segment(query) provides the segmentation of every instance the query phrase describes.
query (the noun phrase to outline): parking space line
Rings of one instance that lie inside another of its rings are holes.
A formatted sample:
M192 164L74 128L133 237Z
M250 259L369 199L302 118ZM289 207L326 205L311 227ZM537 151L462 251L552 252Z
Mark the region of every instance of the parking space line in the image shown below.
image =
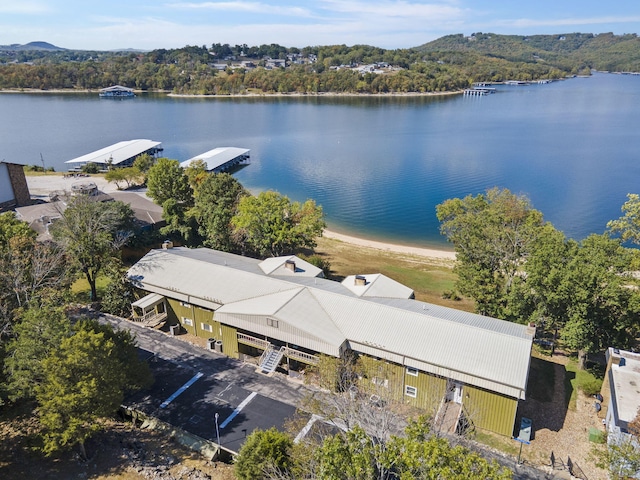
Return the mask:
M222 424L220 424L220 430L226 427L240 412L257 394L256 392L252 392L247 398L241 402L238 406Z
M160 405L160 408L165 408L176 398L200 378L205 374L199 372L175 392L166 400Z

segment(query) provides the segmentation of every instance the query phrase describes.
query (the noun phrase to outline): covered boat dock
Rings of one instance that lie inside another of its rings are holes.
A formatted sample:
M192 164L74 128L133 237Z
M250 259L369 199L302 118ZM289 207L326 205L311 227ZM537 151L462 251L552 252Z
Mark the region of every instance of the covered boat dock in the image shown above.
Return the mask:
M89 163L94 163L98 165L100 169L105 170L110 167L127 167L132 165L134 161L139 155L148 154L155 157L158 153L162 151L161 142L144 139L137 139L135 140L123 141L82 156L66 161L65 164L68 164L72 170L79 170L85 165Z
M210 172L218 173L226 171L238 165L247 163L249 159L250 150L248 149L233 147L219 147L191 158L181 163L181 167L185 168L191 165L191 163L200 160L204 161L206 165L206 170Z

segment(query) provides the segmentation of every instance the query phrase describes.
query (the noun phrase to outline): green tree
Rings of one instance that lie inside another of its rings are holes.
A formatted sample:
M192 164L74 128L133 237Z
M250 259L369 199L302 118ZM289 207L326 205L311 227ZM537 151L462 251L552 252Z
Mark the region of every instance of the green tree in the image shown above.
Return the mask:
M148 194L158 205L163 206L167 200L172 199L181 205L192 206L193 202L193 191L189 184L189 180L187 176L177 160L165 158L161 158L148 170L147 179Z
M504 317L506 310L508 293L523 262L529 255L532 243L537 237L543 224L542 214L533 208L526 197L516 195L505 189L494 188L483 194L447 200L436 207L437 216L441 223L441 232L454 245L457 258L455 270L458 275L457 288L463 294L475 299L477 312L496 317Z
M134 161L133 166L135 168L143 174L146 174L155 162L155 158L151 155L147 153L140 155L136 157Z
M291 466L290 452L293 445L293 441L287 434L280 432L274 428L267 430L255 430L249 435L239 451L235 461L235 473L240 480L258 480L268 478L266 475L269 470L276 470L285 474Z
M207 165L205 161L201 159L197 159L191 162L184 170L195 196L197 196L199 187L202 182L210 175L207 171Z
M20 237L28 239L36 239L36 232L30 228L26 222L17 219L15 212L9 211L11 212L0 213L0 249L8 247L10 240Z
M568 265L574 258L579 247L578 243L572 240L567 240L562 232L558 231L550 224L546 224L541 230L531 247L530 253L522 268L526 274L517 278L519 298L515 298L515 294L509 297L513 316L517 315L553 331L555 340L559 331L565 324L572 298L568 297L564 287L567 276Z
M75 334L62 340L61 345L43 361L43 382L36 387L36 397L39 404L39 413L43 429L44 451L48 454L78 444L83 457L86 458L85 441L101 428L100 420L115 413L121 404L125 390L140 385L139 379L130 379L131 372L146 365L137 359L133 340L128 333L115 332L106 326L99 326L94 322L87 321L78 323Z
M238 234L244 239L245 246L261 256L278 256L288 253L292 253L301 248L313 248L316 244L316 238L322 235L322 231L325 227L324 216L321 207L316 205L313 200L308 200L302 204L298 202L291 202L289 198L273 191L267 191L255 196L244 197L240 200L237 213L231 221Z
M51 231L53 238L62 244L71 262L75 264L85 276L91 288L91 301L97 300L96 279L106 262L111 258L115 257L131 235L133 226L133 212L130 206L119 201L111 202L98 202L86 195L80 195L73 199L58 221L52 226Z
M40 307L32 307L22 312L14 328L14 337L7 346L7 354L4 364L4 370L8 380L7 385L8 398L13 401L24 398L34 398L36 386L41 385L43 380L43 363L53 350L57 349L64 338L68 337L71 331L71 324L62 307L46 306Z
M142 181L143 173L136 167L126 167L122 168L114 168L109 170L105 175L105 179L109 182L114 182L117 188L121 189L120 183L124 182L127 188L131 187L131 185L136 184Z
M119 259L113 259L106 268L106 272L109 282L105 290L101 303L101 310L110 314L122 317L128 317L131 313L131 303L135 301L135 287L127 280L126 275L127 270Z
M637 194L628 194L627 196L628 200L622 205L621 209L624 215L617 220L613 220L607 223L607 227L611 233L620 234L623 241L630 241L637 245L640 245L640 196Z
M632 253L620 245L620 241L604 235L591 235L581 242L579 249L567 265L566 272L560 289L568 304L566 323L562 332L562 337L568 348L578 352L580 366L584 367L587 354L602 350L609 346L614 345L620 348L628 348L640 332L640 325L637 320L638 306L638 294L635 288L628 288L634 282L628 274L632 258Z
M209 174L199 186L195 200L194 214L199 224L199 233L204 240L205 246L219 250L230 252L238 250L234 241L231 221L237 210L240 199L249 194L233 176L227 173Z

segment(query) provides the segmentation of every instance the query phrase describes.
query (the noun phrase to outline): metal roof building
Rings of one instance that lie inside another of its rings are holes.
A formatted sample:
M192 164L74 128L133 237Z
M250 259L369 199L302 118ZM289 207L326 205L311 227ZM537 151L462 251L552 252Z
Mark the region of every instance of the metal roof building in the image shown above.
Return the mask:
M196 306L213 312L213 320L227 326L247 338L254 338L257 346L269 344L268 338L299 349L339 357L348 349L414 371L419 371L433 378L468 386L474 395L497 395L510 398L505 420L492 430L509 436L514 421L517 401L524 399L528 378L531 350L535 329L497 319L413 300L411 289L380 274L347 277L342 283L321 278L321 270L294 256L272 258L262 261L207 249L171 248L151 251L129 270L128 279L145 291L166 296L191 307ZM495 409L500 400L483 399L487 405L476 408ZM195 315L206 319L205 313Z
M232 167L246 162L249 158L250 150L248 149L233 147L218 147L187 160L179 164L184 168L188 167L193 162L197 160L201 160L205 162L207 171L216 172L216 173L224 171Z
M101 149L64 162L75 168L79 168L88 163L93 163L97 164L102 168L107 168L109 165L122 167L131 165L137 156L147 153L155 156L158 152L162 151L161 142L144 139L137 139L135 140L123 141Z

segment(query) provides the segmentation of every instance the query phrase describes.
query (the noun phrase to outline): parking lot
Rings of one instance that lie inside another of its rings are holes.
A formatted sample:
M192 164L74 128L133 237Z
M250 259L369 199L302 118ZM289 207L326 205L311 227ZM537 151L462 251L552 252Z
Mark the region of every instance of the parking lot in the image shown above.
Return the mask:
M101 319L119 328L127 328L136 334L141 357L147 359L156 380L150 389L137 393L125 399L126 405L197 436L217 443L216 414L221 448L236 453L253 429L267 429L273 427L283 431L286 420L294 417L297 403L311 391L305 386L282 377L268 377L256 372L255 367L196 346L156 330L149 329L115 317L107 316ZM304 419L312 416L299 414Z

